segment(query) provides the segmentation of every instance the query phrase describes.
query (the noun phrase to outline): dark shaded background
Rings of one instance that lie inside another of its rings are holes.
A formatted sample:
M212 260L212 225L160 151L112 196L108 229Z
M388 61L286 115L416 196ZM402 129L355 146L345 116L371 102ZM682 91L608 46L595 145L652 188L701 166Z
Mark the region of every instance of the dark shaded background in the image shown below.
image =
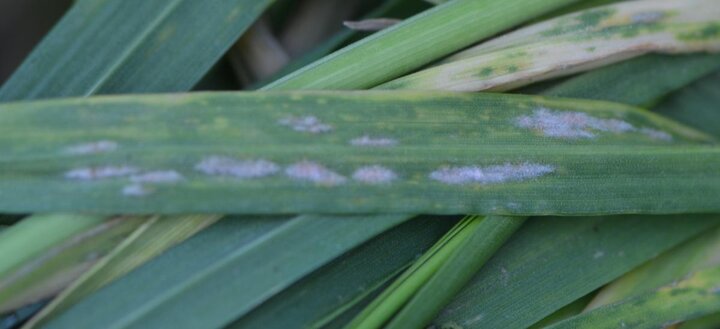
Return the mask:
M62 15L72 2L72 0L0 0L0 84L4 83L22 61Z

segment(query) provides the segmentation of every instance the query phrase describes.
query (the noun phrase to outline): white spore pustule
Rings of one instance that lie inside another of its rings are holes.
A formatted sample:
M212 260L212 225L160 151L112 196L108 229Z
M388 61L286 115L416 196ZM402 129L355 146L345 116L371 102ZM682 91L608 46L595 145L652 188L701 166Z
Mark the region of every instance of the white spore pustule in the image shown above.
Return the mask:
M311 115L301 116L300 117L290 116L280 119L278 122L280 125L290 127L295 131L316 134L329 132L333 130L333 128L331 125L324 123L316 117Z
M650 11L646 12L640 12L632 15L631 19L632 23L637 24L648 24L657 22L661 20L666 16L665 12L661 11Z
M374 185L379 184L387 184L397 179L397 174L392 170L382 166L378 165L371 165L358 168L353 174L352 177L354 180L362 183Z
M97 167L89 167L73 169L65 173L65 177L69 179L90 181L94 180L126 176L138 173L140 170L137 168L129 166L99 166Z
M652 139L666 141L672 141L673 139L672 135L669 134L663 131L658 130L650 128L641 128L639 131Z
M595 138L598 132L620 133L637 132L641 133L652 139L666 141L673 141L672 135L662 131L646 127L638 128L628 122L618 119L605 119L594 117L586 113L569 111L556 111L541 107L534 110L532 115L521 116L515 119L515 123L518 127L536 130L549 137L572 139L579 139L583 138L588 139Z
M80 155L102 153L111 152L116 150L119 146L117 142L106 140L101 140L99 141L79 144L71 146L65 149L65 153L70 154L76 155Z
M292 165L286 168L285 172L287 176L293 179L312 182L319 185L333 186L345 183L347 179L343 176L335 172L320 164L311 161L303 160Z
M354 146L365 147L390 147L394 146L398 144L397 140L391 138L381 137L372 137L368 135L364 135L360 137L350 140L350 144Z
M131 176L130 180L135 183L173 183L178 182L184 179L182 175L176 171L172 170L161 170L159 171L151 171Z
M444 167L432 172L430 178L443 183L454 185L475 183L478 184L495 184L509 182L520 181L538 177L554 172L555 168L553 166L533 163L511 164L506 164L482 167L478 166Z
M526 116L522 116L516 119L517 126L540 131L546 136L562 138L592 138L596 137L595 131L619 133L628 132L635 130L634 126L624 121L616 119L602 119L594 117L582 112L562 111L555 111L544 108L539 108L534 110L532 115Z
M267 160L261 159L245 160L241 160L223 156L211 156L204 159L194 167L196 170L208 175L223 176L229 176L242 179L260 178L272 175L278 172L281 168L276 164Z

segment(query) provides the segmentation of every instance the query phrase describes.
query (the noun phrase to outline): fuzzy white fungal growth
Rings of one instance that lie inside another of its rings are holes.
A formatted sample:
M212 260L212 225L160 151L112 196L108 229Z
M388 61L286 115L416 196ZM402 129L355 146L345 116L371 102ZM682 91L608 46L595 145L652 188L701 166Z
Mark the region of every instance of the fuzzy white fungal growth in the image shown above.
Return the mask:
M661 20L665 17L665 13L661 11L652 11L648 12L643 12L634 14L631 18L632 23L637 24L645 24L654 23Z
M483 167L474 166L454 167L444 167L432 172L430 178L446 184L452 184L452 185L473 183L484 184L493 184L525 180L542 176L554 172L555 168L553 166L531 163L525 163L521 164L507 164Z
M194 167L196 170L209 175L230 176L243 179L258 178L273 175L279 171L280 167L274 163L263 159L249 160L240 160L228 157L218 156L212 156L204 159Z
M596 251L593 256L594 259L598 259L604 257L605 254L604 251Z
M306 132L316 134L322 133L329 132L333 130L332 126L324 123L315 116L309 115L311 116L306 116L298 117L290 116L282 119L278 121L279 124L285 126L289 127L296 131L301 132Z
M122 194L126 196L131 196L135 197L144 196L149 194L153 192L141 184L131 184L131 185L124 186L122 190Z
M126 176L134 174L140 170L136 168L128 166L101 166L99 167L90 167L74 169L65 173L66 178L78 180L93 180L109 178Z
M356 181L367 184L386 184L391 182L397 179L397 174L391 170L382 166L376 165L369 166L365 166L358 169L354 172L352 177Z
M137 183L174 183L183 180L184 178L181 174L173 170L166 170L162 171L153 171L140 174L134 175L130 178L132 182Z
M398 141L394 139L381 137L371 137L367 135L363 135L363 136L350 140L350 144L354 146L369 147L389 147L397 145Z
M642 128L641 127L640 132L653 139L665 141L672 141L673 139L672 135L669 134L665 132L649 128Z
M309 161L305 160L294 164L286 168L285 172L288 177L298 180L309 181L321 185L333 186L342 184L347 180L345 177L329 169L322 165Z
M532 115L528 116L521 116L515 120L517 126L540 131L546 136L562 138L593 138L597 135L592 131L599 131L617 133L631 132L636 130L634 126L624 121L616 119L605 119L597 118L581 112L559 111L553 111L546 108L539 108L534 110Z
M79 155L88 154L102 153L115 151L118 147L118 144L116 142L107 140L103 140L99 141L80 144L68 147L64 151L69 154Z

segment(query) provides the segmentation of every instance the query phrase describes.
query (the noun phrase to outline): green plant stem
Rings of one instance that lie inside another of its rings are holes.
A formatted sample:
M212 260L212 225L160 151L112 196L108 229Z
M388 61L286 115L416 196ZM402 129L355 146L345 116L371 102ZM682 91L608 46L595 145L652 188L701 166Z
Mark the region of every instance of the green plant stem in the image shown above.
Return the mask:
M463 48L530 19L572 3L579 0L453 0L408 19L403 22L357 42L262 88L266 90L314 89L363 89L372 87L409 72L443 56Z
M369 328L380 328L421 288L448 259L466 240L483 221L484 217L470 216L460 222L419 259L352 321L347 327L352 329Z
M525 217L488 216L476 226L466 228L472 232L448 258L442 266L413 296L392 319L385 329L417 328L426 327L442 309L467 283L473 276L522 225L526 221Z
M11 271L37 255L69 238L102 222L105 217L97 216L69 215L58 214L54 215L39 215L33 216L14 225L2 231L0 235L0 250L4 251L0 260L0 277L4 277Z

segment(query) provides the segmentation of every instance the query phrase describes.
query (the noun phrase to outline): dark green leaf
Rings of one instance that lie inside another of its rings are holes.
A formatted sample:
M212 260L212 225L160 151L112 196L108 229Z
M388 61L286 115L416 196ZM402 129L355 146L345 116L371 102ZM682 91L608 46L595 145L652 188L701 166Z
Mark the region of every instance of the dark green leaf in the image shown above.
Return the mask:
M720 110L717 108L720 103L720 69L706 77L695 82L671 95L652 110L681 122L687 123L700 130L716 136L720 136ZM720 58L716 61L720 62Z
M396 227L353 250L308 276L282 292L237 321L230 328L247 328L282 329L294 327L312 327L335 320L338 315L332 314L337 310L345 310L362 301L362 297L372 292L376 287L381 286L396 275L396 273L428 248L457 221L452 218L422 217L402 224Z
M662 252L720 223L720 217L716 216L632 216L573 218L533 218L501 248L435 321L436 325L449 326L454 325L464 328L514 328L527 327L564 306L609 282Z
M550 96L555 96L615 101L638 106L647 106L653 104L666 95L699 79L720 67L720 55L697 54L680 56L658 55L647 55L586 73L565 81L542 94ZM691 122L683 121L691 124L705 121L695 119ZM673 117L670 111L662 111L663 114ZM683 111L682 107L678 106L678 112Z
M85 299L49 323L44 328L134 328L163 327L169 323L175 328L215 328L226 325L256 307L295 282L355 246L405 220L406 216L350 217L343 218L302 216L288 220L265 218L241 218L221 221L151 262Z
M147 1L143 0L94 0L90 1L77 1L73 7L4 86L0 91L1 101L115 93L137 93L183 91L189 90L210 68L266 7L270 4L273 0L217 0L209 4L203 1L184 0Z

